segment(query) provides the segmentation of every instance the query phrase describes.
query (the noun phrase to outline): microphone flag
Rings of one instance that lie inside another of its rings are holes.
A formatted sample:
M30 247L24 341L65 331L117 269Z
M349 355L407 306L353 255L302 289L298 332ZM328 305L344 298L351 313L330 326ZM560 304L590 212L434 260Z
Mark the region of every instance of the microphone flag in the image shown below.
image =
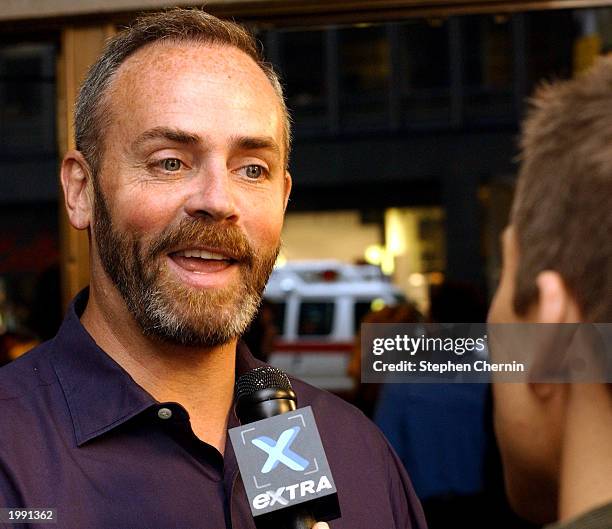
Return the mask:
M250 423L229 430L229 435L239 466L252 514L256 517L306 502L328 503L324 500L336 500L337 491L316 424L312 408L309 406Z

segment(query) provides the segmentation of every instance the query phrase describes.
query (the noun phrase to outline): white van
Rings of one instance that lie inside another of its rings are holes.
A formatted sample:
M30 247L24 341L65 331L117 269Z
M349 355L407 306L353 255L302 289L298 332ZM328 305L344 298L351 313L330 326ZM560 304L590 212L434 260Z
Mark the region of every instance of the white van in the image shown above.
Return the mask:
M353 381L347 374L347 368L354 345L354 340L362 317L374 308L396 304L404 300L402 291L390 283L377 266L367 265L350 265L335 261L305 261L289 263L274 269L264 293L264 298L275 306L278 334L274 349L269 359L271 364L316 386L335 392L346 392L352 389Z

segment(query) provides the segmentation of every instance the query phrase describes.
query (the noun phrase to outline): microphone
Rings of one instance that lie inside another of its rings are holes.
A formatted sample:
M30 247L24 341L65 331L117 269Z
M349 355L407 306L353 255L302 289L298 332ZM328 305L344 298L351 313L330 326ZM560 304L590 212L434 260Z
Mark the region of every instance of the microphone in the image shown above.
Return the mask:
M254 369L241 376L236 383L236 414L242 425L296 410L297 406L297 398L287 375L279 369L269 366Z
M317 520L326 521L340 517L340 512L336 490L311 408L297 408L297 397L286 374L277 368L266 366L251 370L239 378L236 384L236 414L242 426L228 430L236 456L253 516L258 529L311 529Z

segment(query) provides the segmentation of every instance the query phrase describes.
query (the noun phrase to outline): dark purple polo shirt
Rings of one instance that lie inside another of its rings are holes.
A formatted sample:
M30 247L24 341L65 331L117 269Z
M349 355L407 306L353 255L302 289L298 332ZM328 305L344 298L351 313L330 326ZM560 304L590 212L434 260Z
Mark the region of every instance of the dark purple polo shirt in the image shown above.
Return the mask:
M109 529L255 529L231 444L226 444L224 456L194 435L185 409L178 403L156 401L98 346L80 323L79 316L87 303L86 291L74 300L57 336L0 370L0 507L57 508L57 524L3 526L12 528ZM297 380L291 380L301 406L312 406L337 487L343 517L331 523L332 529L404 529L425 527L422 511L403 467L379 430L357 410L340 399ZM253 358L244 345L238 346L236 376L262 364ZM239 424L233 411L229 417L230 428Z

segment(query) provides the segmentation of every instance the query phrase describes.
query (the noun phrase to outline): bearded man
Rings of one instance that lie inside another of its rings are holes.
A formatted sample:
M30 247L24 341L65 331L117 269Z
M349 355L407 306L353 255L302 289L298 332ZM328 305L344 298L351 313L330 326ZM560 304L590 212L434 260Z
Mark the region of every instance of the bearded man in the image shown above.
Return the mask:
M82 85L75 112L76 150L66 153L60 170L68 217L73 227L90 232L90 287L75 298L57 336L0 371L0 506L55 509L61 529L187 529L254 528L254 524L226 430L239 424L233 409L235 379L260 364L238 340L255 314L279 249L281 228L291 186L288 164L290 140L289 120L279 79L261 58L255 40L241 27L196 10L176 10L146 16L111 40ZM421 510L405 472L381 433L358 412L337 398L298 381L292 381L301 405L313 408L337 486L342 517L332 524L335 529L424 528Z

